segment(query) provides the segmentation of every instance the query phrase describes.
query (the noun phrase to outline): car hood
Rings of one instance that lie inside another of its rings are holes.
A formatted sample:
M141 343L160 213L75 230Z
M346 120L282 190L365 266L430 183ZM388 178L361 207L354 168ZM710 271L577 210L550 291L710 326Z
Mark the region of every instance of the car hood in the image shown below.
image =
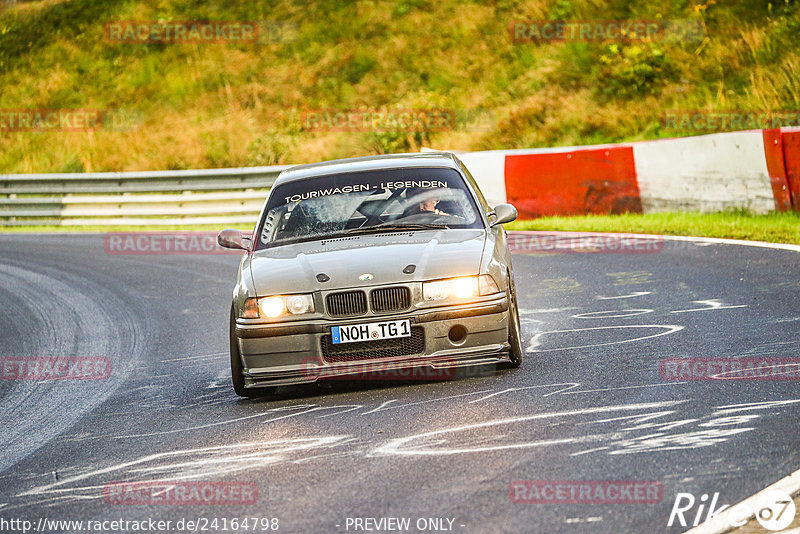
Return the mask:
M434 279L478 274L487 233L481 229L449 229L355 236L322 241L313 241L281 246L255 252L251 258L251 271L257 295L296 293ZM327 282L320 282L317 277L321 273L330 278ZM407 274L402 271L410 265L415 265L413 273Z

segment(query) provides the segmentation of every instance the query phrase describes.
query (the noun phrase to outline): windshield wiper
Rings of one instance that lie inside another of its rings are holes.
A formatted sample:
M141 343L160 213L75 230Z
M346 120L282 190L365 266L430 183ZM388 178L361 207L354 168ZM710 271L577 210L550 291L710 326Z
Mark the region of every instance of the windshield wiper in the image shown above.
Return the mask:
M450 229L446 224L438 224L412 223L408 224L382 223L384 224L340 230L329 234L321 235L312 235L303 237L284 240L275 243L274 246L292 244L313 241L327 241L347 236L380 233L387 231L408 231L438 229Z
M444 224L438 224L412 223L408 224L386 223L382 224L345 230L336 233L348 235L372 233L379 233L385 231L409 231L418 230L441 229L448 229L448 226Z

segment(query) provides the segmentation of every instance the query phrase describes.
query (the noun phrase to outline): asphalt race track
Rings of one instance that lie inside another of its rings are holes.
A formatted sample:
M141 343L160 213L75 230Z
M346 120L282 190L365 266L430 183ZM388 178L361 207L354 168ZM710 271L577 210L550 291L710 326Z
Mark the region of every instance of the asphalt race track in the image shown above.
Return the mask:
M227 326L238 255L117 255L105 253L102 235L0 236L0 357L98 356L110 358L110 376L101 380L1 380L0 390L0 516L30 520L148 520L277 518L280 532L356 532L354 518L410 518L413 532L419 519L427 532L683 532L689 527L666 527L677 493L719 494L719 504L735 504L797 469L800 462L800 382L796 380L673 380L664 378L659 368L664 358L800 358L800 256L796 252L742 246L670 242L654 253L609 253L517 254L513 260L527 356L522 367L440 382L337 382L279 389L276 397L253 401L238 399L230 386ZM648 481L660 483L663 494L656 503L543 504L511 502L510 484L517 481ZM119 504L108 498L109 485L123 481L242 481L258 488L254 504ZM685 517L694 521L697 505Z

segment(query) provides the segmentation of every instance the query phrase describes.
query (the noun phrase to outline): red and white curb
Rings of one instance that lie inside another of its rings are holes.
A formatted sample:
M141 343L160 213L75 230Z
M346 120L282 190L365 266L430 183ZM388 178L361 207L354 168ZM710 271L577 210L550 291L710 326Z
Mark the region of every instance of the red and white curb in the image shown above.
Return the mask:
M469 152L457 152L475 178L490 204L509 202L515 205L524 218L553 215L639 213L671 211L690 211L713 212L733 208L758 212L800 210L800 127L720 133L688 137L617 144Z

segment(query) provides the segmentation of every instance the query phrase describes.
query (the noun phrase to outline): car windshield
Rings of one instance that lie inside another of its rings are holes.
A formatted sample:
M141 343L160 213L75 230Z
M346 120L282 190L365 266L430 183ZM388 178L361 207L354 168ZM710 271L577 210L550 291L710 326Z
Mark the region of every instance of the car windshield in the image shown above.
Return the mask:
M269 203L258 228L256 249L336 236L421 229L470 228L483 228L483 223L478 214L476 204L458 171L447 168L408 168L364 172L335 174L289 182L275 187L269 198Z

